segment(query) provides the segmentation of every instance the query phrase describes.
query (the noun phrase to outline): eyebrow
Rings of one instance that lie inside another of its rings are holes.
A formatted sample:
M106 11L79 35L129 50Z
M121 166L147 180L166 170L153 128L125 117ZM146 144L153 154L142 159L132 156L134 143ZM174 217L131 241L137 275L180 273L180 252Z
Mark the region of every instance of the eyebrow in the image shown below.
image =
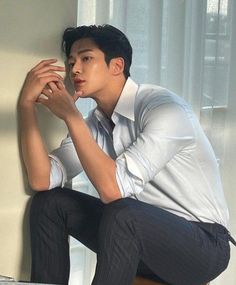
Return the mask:
M93 51L93 49L91 49L87 48L87 49L78 50L77 53L77 55L79 55L83 53ZM68 58L68 59L72 59L74 57L70 54Z

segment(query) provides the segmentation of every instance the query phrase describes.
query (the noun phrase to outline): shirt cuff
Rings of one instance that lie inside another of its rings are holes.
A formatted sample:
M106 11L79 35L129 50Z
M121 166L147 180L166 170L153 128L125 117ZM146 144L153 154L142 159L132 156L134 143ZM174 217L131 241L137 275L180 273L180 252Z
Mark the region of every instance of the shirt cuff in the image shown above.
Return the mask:
M123 154L117 158L116 163L116 177L118 185L122 195L122 198L139 195L138 194L142 191L143 191L144 185L144 181L142 178L141 172L139 170L132 158L124 154Z
M59 159L59 158L51 154L49 156L51 164L50 178L50 182L49 189L52 189L56 187L64 187L65 184L67 180L67 176L66 171L63 165Z

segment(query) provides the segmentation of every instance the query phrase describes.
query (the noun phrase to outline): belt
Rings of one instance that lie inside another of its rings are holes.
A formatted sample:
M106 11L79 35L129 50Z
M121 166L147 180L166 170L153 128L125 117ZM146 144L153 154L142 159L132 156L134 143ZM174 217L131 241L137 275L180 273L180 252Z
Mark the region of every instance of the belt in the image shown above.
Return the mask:
M228 237L230 242L235 246L236 246L236 241L235 240L232 236L228 230Z
M236 242L234 238L233 238L231 234L228 230L228 229L223 226L223 225L217 223L213 223L195 222L191 222L197 225L202 229L210 233L222 233L227 235L229 241L235 246L236 246Z

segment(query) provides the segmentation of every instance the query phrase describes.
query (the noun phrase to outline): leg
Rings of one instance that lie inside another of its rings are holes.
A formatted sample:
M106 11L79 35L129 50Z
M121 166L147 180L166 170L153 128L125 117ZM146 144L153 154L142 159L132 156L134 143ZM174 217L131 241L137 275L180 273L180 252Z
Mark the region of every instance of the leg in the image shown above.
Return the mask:
M165 283L165 281L158 276L151 270L150 269L142 260L140 260L138 266L137 270L136 277L144 278L148 280L157 281L155 282Z
M98 260L93 285L120 285L131 285L135 276L140 259L148 268L168 284L175 285L198 285L203 284L219 275L227 266L229 258L229 243L221 237L217 240L195 224L175 215L156 207L128 198L109 203L105 208L99 231L99 239Z
M69 252L68 235L71 235L86 245L86 246L95 251L97 250L97 234L101 217L103 210L103 203L98 199L88 195L71 190L58 188L51 190L38 193L34 196L31 207L30 218L31 240L32 261L31 278L33 282L38 282L60 284L67 284L69 277Z

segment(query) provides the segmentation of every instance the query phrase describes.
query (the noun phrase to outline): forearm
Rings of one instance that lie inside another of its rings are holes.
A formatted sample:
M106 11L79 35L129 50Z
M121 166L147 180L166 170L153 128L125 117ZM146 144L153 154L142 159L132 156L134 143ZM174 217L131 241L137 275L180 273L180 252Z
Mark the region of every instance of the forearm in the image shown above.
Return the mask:
M50 161L41 136L38 125L36 116L35 105L23 103L19 104L20 138L22 154L24 162L27 172L29 182L32 188L37 191L46 190L49 188L50 178Z
M79 114L71 117L66 121L69 131L77 152L78 156L85 171L88 177L98 192L100 197L103 202L107 203L117 199L121 198L121 194L116 180L116 166L115 161L108 156L98 145L91 135L90 131L85 122Z
M57 59L49 59L47 60L43 60L28 72L20 94L18 105L19 114L20 138L23 159L26 167L29 182L32 188L39 191L48 189L50 182L50 174L51 166L49 157L41 137L35 112L35 105L39 100L39 96L48 85L52 82L63 82L63 77L57 73L65 70L65 68L60 66L55 65Z

